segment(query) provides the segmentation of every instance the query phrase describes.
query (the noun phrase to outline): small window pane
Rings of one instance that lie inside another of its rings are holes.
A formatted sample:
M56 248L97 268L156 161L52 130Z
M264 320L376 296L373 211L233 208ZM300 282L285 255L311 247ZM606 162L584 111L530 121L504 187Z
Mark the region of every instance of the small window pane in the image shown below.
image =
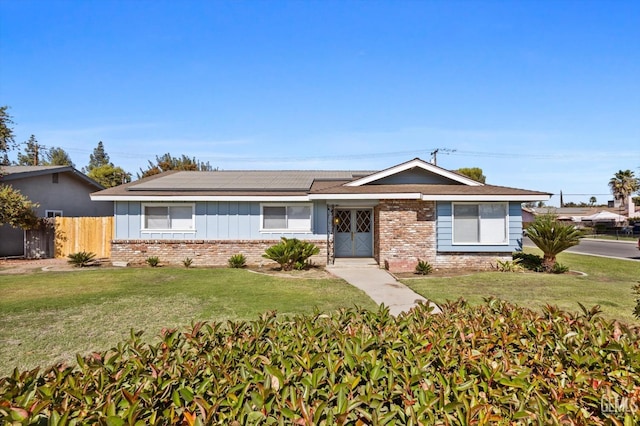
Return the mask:
M506 218L507 214L506 209L506 205L502 204L482 204L480 206L481 228L480 241L483 243L505 243L507 239L506 226Z
M171 229L192 229L192 210L191 206L171 206L170 209L170 213Z
M282 206L263 206L263 229L286 229L286 207Z
M311 210L310 206L287 206L288 225L287 229L302 230L311 230Z
M454 233L453 240L457 243L475 243L479 242L479 228L478 205L454 205Z
M145 229L169 229L168 208L166 207L145 207Z

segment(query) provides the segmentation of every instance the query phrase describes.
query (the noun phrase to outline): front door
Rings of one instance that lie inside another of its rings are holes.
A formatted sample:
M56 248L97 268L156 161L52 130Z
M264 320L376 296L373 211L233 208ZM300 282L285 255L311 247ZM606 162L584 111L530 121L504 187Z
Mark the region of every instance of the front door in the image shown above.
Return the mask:
M373 257L372 209L337 209L335 215L335 257Z

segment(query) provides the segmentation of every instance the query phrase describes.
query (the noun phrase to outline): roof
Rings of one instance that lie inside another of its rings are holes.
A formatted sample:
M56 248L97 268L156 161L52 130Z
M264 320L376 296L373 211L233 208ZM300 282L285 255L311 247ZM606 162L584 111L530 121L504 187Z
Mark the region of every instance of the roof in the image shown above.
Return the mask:
M309 170L290 170L268 171L250 170L201 172L197 171L170 171L92 194L92 200L125 201L278 201L301 201L345 199L397 199L491 201L546 201L551 197L550 193L482 184L419 159L415 159L381 171ZM388 183L388 177L417 169L439 177L444 183Z
M2 166L2 175L0 178L0 182L12 181L44 175L48 175L56 173L68 173L94 187L98 189L105 189L102 185L71 166Z

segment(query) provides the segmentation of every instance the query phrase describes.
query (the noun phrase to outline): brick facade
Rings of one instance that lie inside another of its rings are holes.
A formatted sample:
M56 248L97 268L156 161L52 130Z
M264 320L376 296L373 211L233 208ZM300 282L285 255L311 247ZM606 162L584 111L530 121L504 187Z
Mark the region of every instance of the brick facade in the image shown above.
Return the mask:
M374 210L375 238L376 243L374 253L380 266L394 272L413 271L419 258L431 262L436 256L435 221L435 202L415 200L381 200Z
M184 258L192 258L194 266L226 266L229 258L233 255L240 253L246 256L248 265L266 265L277 266L276 263L262 257L267 248L279 242L279 240L217 240L213 241L207 240L114 240L112 243L111 262L126 262L132 264L144 264L147 258L157 256L162 264L182 265ZM326 265L326 240L312 240L311 242L320 248L320 254L310 258L317 265Z
M511 253L437 253L436 224L436 206L434 201L406 200L381 200L374 210L374 257L381 266L393 272L413 272L419 259L429 262L435 269L472 269L483 270L490 269L492 264L496 264L496 259L505 260L511 260Z

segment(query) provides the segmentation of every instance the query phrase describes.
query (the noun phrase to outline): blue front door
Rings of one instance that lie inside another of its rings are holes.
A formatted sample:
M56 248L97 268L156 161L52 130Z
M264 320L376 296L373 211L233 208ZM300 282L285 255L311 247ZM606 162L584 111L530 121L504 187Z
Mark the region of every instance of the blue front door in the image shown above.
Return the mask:
M337 209L335 216L336 220L335 245L335 257L372 257L373 254L372 209Z

